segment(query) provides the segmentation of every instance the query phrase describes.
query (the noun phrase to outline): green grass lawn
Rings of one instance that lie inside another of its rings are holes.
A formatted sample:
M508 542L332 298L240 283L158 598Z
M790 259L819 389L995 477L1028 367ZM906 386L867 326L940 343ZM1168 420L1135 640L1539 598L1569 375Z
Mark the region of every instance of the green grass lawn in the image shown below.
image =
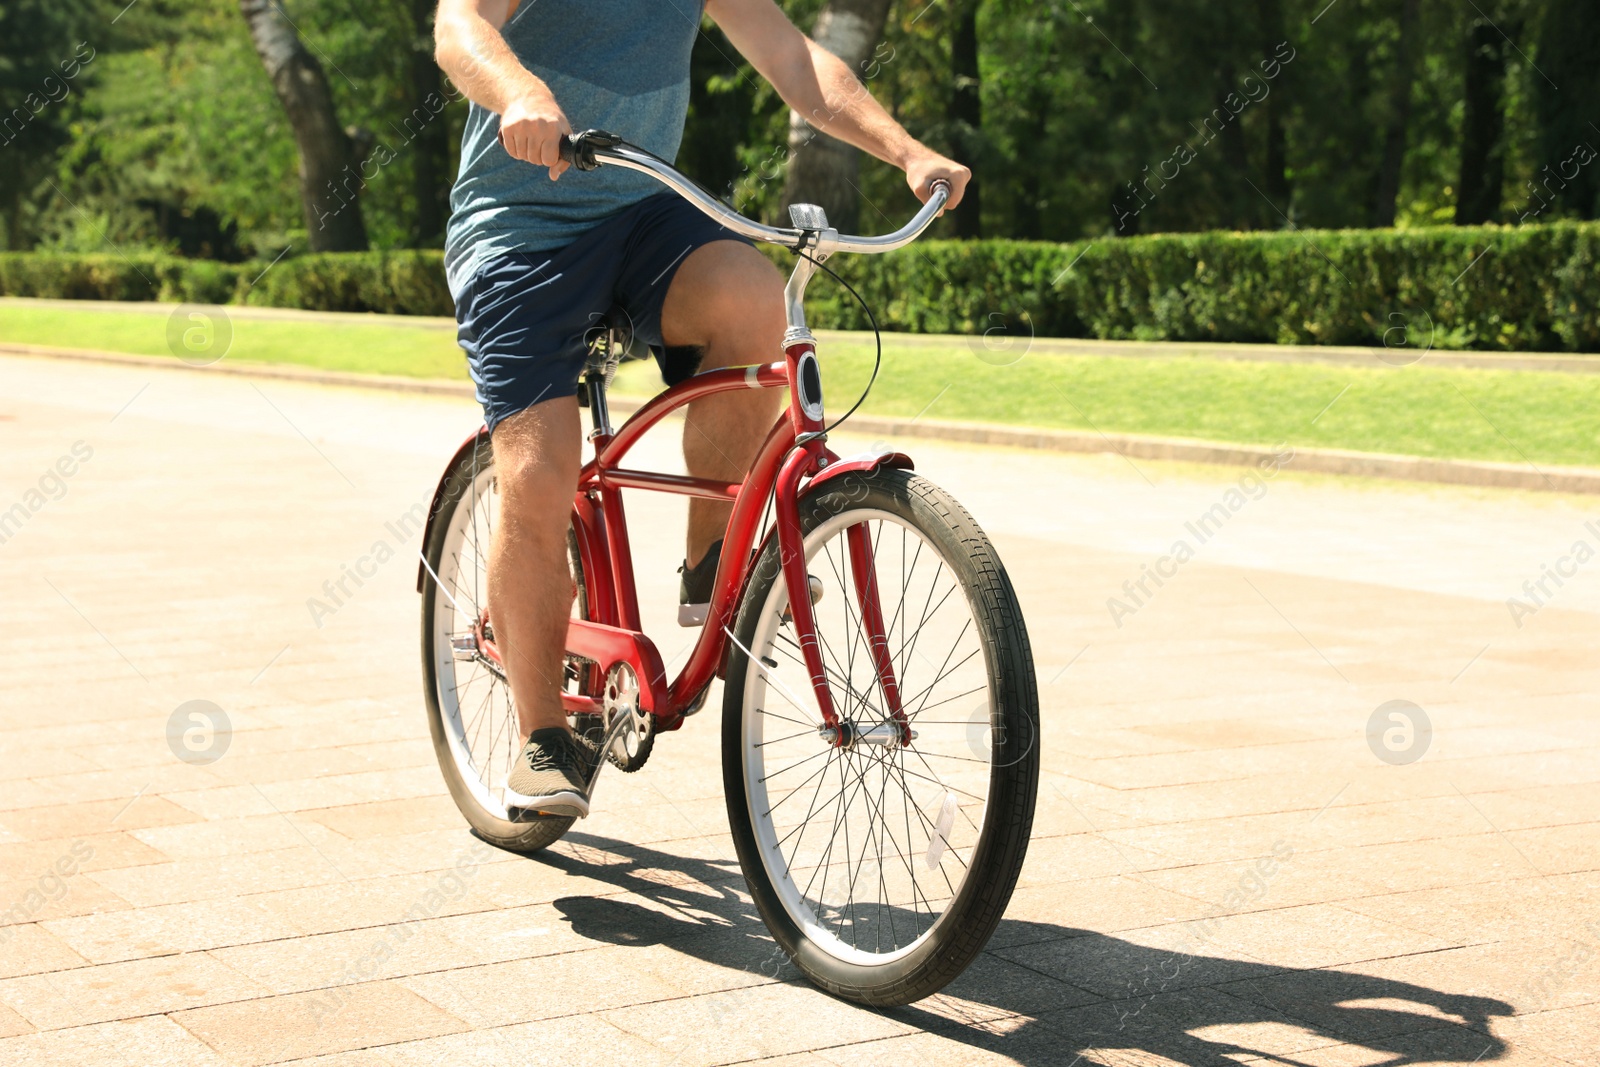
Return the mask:
M399 324L387 317L373 316L371 323L296 322L229 317L233 334L226 358L241 361L289 364L326 369L430 378L467 378L464 360L452 330ZM150 356L173 356L168 340L168 309L141 311L64 310L0 300L0 341L96 349Z
M1439 457L1600 466L1600 375L1427 367L1375 368L1224 361L1192 358L1138 359L1029 353L1011 366L986 364L960 339L942 345L886 335L884 367L863 412L892 416L974 420L1045 427L1172 435L1234 442L1352 449ZM335 324L234 319L230 359L417 377L466 378L464 362L450 329L429 329L375 317L371 323ZM0 301L0 340L169 356L166 313L57 310ZM830 410L843 413L859 392L872 364L870 336L824 342L821 352ZM645 396L660 386L649 363L624 367L618 392Z

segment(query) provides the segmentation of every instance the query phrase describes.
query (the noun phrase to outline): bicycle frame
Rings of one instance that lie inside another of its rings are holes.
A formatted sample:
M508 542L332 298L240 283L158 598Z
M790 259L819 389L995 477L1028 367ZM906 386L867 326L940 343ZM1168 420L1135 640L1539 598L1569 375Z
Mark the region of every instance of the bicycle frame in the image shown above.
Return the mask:
M851 722L837 713L815 628L799 510L800 496L831 479L884 466L912 467L907 455L887 451L843 460L827 448L817 342L805 323L803 300L808 282L832 251L884 252L908 244L934 219L949 191L937 184L919 215L898 232L880 237L847 237L828 227L820 209L808 206L793 214L801 229L777 230L739 216L655 156L592 130L572 139L566 151L579 169L592 169L601 161L648 173L732 230L752 238L788 245L801 253L785 289L786 323L783 361L699 373L659 394L613 431L606 402L604 369L586 371L595 455L582 469L571 513L584 577L589 618L569 622L566 652L595 662L602 678L620 663L629 665L639 682L639 701L664 731L679 728L715 675L724 675L734 618L762 546L755 543L769 498L774 506L772 528L796 633L830 743L842 747L852 743ZM642 631L622 490L656 491L733 502L708 614L684 668L669 682L657 647ZM736 483L627 468L621 464L640 437L672 413L700 398L736 390L788 388L789 408L773 425L743 482ZM880 690L906 744L911 736L890 662L869 537L858 525L847 532L853 582ZM562 692L568 712L600 714L604 708L595 696ZM464 444L457 457L478 445L482 429ZM429 518L430 526L445 487L442 479Z
M573 512L591 619L569 623L567 650L607 667L618 661L628 662L640 680L640 696L663 730L680 726L684 714L719 669L728 647L726 631L743 590L767 496L789 454L797 452L811 463L822 454L820 441L797 451L795 423L788 412L775 422L743 482L733 483L626 468L621 465L636 441L670 414L700 398L734 390L783 388L791 384L788 366L778 363L716 370L696 375L649 401L613 434L604 421L602 393L591 392L591 407L600 409L593 438L595 455L582 469ZM640 630L638 603L622 489L642 489L733 502L707 619L682 671L669 685L653 644ZM564 698L570 711L597 711L591 700L568 693Z

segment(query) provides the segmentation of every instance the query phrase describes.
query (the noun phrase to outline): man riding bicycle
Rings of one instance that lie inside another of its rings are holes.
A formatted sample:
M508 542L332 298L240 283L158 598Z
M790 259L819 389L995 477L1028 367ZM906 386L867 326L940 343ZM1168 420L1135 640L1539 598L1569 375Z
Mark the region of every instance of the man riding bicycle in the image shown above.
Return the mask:
M781 352L785 321L782 277L751 245L641 174L610 167L562 180L561 139L576 127L606 129L670 161L677 153L688 109L690 55L703 14L700 0L441 0L436 21L436 59L470 101L444 257L462 343L493 442L500 506L489 555L488 609L526 741L507 785L521 807L553 815L586 816L589 758L573 740L559 695L573 592L566 558L571 503L581 464L581 428L576 393L592 332L603 318L620 312L635 337L652 348L668 385L704 369L769 362ZM938 179L950 183L949 208L958 204L971 172L914 140L864 89L846 65L802 34L772 0L704 0L703 9L788 105L824 131L904 170L912 190L925 202ZM688 404L683 449L691 476L740 482L776 416L781 397L771 389L708 396ZM688 619L708 600L731 503L691 499L680 600ZM547 168L550 181L537 180L527 164Z

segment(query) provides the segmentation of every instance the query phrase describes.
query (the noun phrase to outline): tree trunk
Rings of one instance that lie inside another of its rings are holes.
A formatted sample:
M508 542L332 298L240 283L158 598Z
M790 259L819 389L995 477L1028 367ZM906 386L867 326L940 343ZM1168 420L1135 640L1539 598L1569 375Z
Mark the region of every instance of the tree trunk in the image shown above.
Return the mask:
M1038 163L1038 157L1043 156L1048 132L1051 98L1045 86L1036 82L1028 95L1027 117L1021 124L1021 143L1036 157L1028 164L1018 168L1017 194L1014 200L1012 236L1028 240L1045 240L1043 203L1046 193L1043 180L1045 168Z
M1497 27L1485 19L1475 20L1469 31L1465 72L1464 105L1460 168L1455 224L1474 225L1497 220L1502 196L1504 169L1503 145L1505 54L1505 39Z
M1391 84L1389 121L1384 136L1382 155L1375 181L1368 222L1371 227L1391 227L1394 223L1407 141L1407 129L1412 108L1414 57L1416 49L1416 30L1420 0L1402 0L1395 67Z
M790 112L789 161L782 201L784 206L795 203L816 203L826 210L830 224L844 232L855 232L859 226L859 150L815 130L799 112ZM839 58L858 75L869 75L874 53L881 40L892 0L828 0L817 17L812 35L818 44ZM825 123L827 116L814 116Z
M1264 102L1265 139L1264 192L1284 215L1294 217L1291 210L1292 190L1287 175L1286 140L1283 117L1284 111L1282 98L1288 73L1285 69L1270 85L1269 93ZM1280 43L1287 40L1281 0L1259 0L1258 9L1261 31L1262 56L1273 56ZM1274 211L1268 225L1276 226L1281 221Z
M275 0L238 0L253 43L289 119L298 150L301 197L312 252L365 250L368 246L359 201L362 179L356 147L338 123L325 74L316 59L307 51L293 26Z
M1531 78L1539 115L1541 167L1524 190L1516 190L1512 201L1527 205L1519 214L1540 217L1553 195L1563 208L1586 220L1600 216L1600 162L1594 158L1600 151L1600 10L1593 0L1552 0L1545 14L1536 55L1540 70L1548 77Z
M951 58L952 89L949 106L949 116L955 152L958 158L973 170L974 176L968 185L961 203L952 213L954 233L957 237L977 239L982 237L980 184L977 175L982 133L981 84L977 22L978 0L965 0L956 9L952 35Z
M441 245L448 215L449 172L449 142L442 75L434 58L433 19L436 0L412 0L413 36L409 70L413 111L407 127L420 124L407 132L412 136L414 197L416 201L415 244L424 247Z
M1232 215L1230 227L1240 230L1254 229L1269 225L1268 219L1277 220L1277 216L1244 181L1252 174L1242 112L1222 125L1218 136L1223 162L1235 177L1227 211ZM1226 102L1229 95L1240 101L1236 87L1239 83L1236 70L1231 62L1225 60L1216 71L1218 90L1213 112L1228 116L1232 111Z

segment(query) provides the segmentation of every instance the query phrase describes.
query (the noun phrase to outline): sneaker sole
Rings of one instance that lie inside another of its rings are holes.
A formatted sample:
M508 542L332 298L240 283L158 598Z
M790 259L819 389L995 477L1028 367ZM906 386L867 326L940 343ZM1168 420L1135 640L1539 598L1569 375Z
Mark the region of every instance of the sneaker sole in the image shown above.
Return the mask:
M701 626L705 624L709 611L709 603L703 604L680 604L678 611L678 625L685 628Z
M590 811L588 800L580 794L570 791L564 791L546 796L530 797L515 793L508 788L505 797L505 803L508 811L518 810L538 814L582 818L586 818Z

